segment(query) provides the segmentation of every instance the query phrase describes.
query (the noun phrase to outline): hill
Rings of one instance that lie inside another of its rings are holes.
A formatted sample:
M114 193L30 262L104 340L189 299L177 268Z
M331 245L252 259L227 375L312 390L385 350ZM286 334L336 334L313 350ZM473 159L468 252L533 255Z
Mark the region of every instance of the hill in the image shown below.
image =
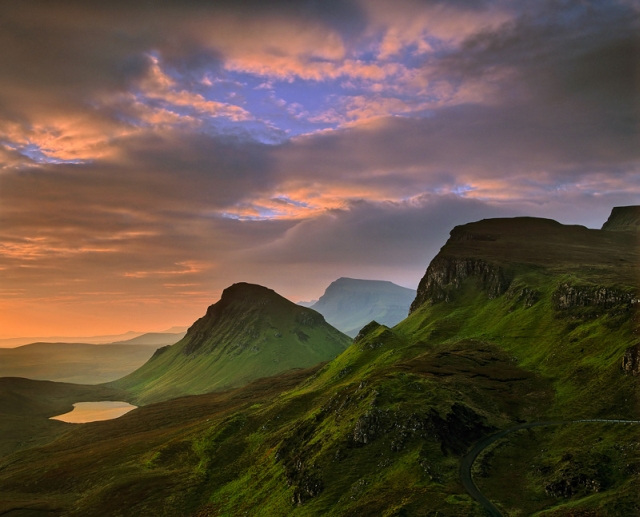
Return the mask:
M374 320L380 323L391 327L395 325L406 317L411 303L415 297L415 290L402 287L387 281L352 279L343 277L331 283L322 296L311 308L321 313L329 323L348 335L354 338L364 325Z
M176 399L146 406L117 420L76 427L51 444L15 453L0 462L0 513L37 507L61 515L92 517L111 515L162 515L201 517L218 515L293 516L481 517L487 513L465 492L459 477L461 457L482 438L525 422L560 421L563 425L526 429L499 440L477 459L474 475L478 487L504 514L549 517L626 517L640 513L640 449L637 425L574 421L595 418L640 419L638 287L636 272L640 257L635 234L566 226L543 218L491 219L456 227L422 279L410 316L392 329L376 323L368 324L345 351L326 365L259 380L234 391Z
M0 377L22 377L31 379L86 384L97 384L116 380L142 366L155 352L156 346L130 345L98 345L74 343L35 343L14 348L0 349Z
M603 230L614 231L637 231L640 227L640 206L627 206L623 207L614 207L608 220L604 224L602 228Z
M220 301L208 308L207 313L189 328L185 337L173 346L162 348L141 368L111 385L132 392L137 401L144 403L189 394L203 393L241 385L257 378L276 374L292 368L304 368L334 358L351 343L349 338L328 324L320 314L310 309L298 306L269 289L258 285L238 283L224 290Z

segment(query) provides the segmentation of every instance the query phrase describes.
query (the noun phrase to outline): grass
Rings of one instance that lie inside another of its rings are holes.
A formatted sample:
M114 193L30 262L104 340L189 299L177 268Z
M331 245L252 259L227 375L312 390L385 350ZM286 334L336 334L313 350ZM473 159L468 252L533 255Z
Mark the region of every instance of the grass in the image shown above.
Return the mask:
M622 374L620 362L625 349L638 342L636 312L616 304L559 308L556 297L563 285L602 287L618 293L638 289L634 271L618 258L637 262L637 248L626 232L603 232L529 220L483 222L458 228L440 256L462 261L468 255L509 272L510 284L501 295L492 297L478 277L470 276L457 283L448 303L426 303L393 329L375 325L336 358L321 366L262 379L231 391L180 398L142 407L117 420L76 427L51 444L17 453L0 463L0 501L38 500L65 515L77 515L266 516L482 516L482 510L465 494L458 480L459 458L482 435L526 421L594 417L639 418L638 378ZM596 424L577 424L558 428L523 431L499 442L480 459L478 484L508 515L571 516L629 516L640 510L637 488L640 470L637 428ZM558 487L575 482L575 492L562 494ZM15 503L0 505L0 512L20 507Z

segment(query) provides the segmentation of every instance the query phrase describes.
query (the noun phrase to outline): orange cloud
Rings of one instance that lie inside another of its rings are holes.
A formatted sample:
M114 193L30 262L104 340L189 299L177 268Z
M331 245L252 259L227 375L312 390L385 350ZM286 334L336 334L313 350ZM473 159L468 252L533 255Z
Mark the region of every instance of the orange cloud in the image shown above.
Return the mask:
M51 160L74 161L84 161L112 156L115 150L111 144L113 139L127 136L134 132L131 128L93 113L79 110L71 113L65 112L42 113L36 120L29 124L6 121L0 122L0 139L10 142L18 149L31 148Z
M211 268L214 264L195 261L184 261L175 263L176 268L169 270L153 270L143 271L127 272L123 273L123 276L129 278L145 278L153 276L168 276L166 277L176 276L196 274Z
M158 58L150 57L152 64L147 75L140 81L138 85L146 99L160 100L172 106L190 108L202 114L212 117L224 117L234 121L241 121L253 119L250 113L238 106L230 104L207 100L202 95L177 88L175 81L162 71ZM170 119L168 110L163 110L157 115L162 119ZM175 120L182 120L177 114Z

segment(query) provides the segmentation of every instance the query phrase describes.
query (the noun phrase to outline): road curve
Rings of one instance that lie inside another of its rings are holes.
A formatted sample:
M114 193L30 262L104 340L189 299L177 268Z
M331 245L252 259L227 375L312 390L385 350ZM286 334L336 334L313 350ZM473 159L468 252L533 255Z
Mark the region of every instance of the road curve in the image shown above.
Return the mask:
M473 499L479 503L487 512L490 517L504 517L502 513L482 494L475 484L472 477L472 466L479 454L491 444L509 434L523 429L527 429L536 427L553 426L575 423L585 423L590 422L624 424L640 424L640 420L598 419L582 419L584 420L562 421L544 421L524 423L488 436L479 441L462 459L460 466L460 479L465 489Z

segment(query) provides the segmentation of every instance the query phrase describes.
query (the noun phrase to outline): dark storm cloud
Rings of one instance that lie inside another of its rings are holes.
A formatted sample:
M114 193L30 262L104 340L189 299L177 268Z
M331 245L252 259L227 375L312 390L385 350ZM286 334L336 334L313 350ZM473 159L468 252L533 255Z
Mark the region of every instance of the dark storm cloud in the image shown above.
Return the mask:
M460 48L424 65L424 74L430 81L445 80L458 86L474 79L496 91L483 103L467 103L437 108L426 118L393 117L370 125L291 142L283 150L284 159L298 163L296 170L326 177L344 177L345 171L354 177L373 178L368 172L374 169L393 170L398 184L409 185L421 182L427 188L460 176L481 181L487 178L506 178L528 173L532 185L537 182L544 188L553 189L559 184L598 172L605 172L624 181L624 175L636 176L640 147L638 117L640 86L640 38L638 28L638 12L624 4L569 2L545 2L494 31L486 31L465 41Z
M187 1L112 2L92 1L34 1L6 0L0 7L0 68L3 79L0 83L0 116L24 125L32 123L36 113L55 112L90 112L102 95L128 91L133 82L145 76L150 66L148 53L154 51L161 54L167 66L183 75L186 81L191 74L215 70L226 57L215 43L205 41L216 28L215 23L208 32L202 24L208 20L215 21L225 14L237 22L239 31L244 22L264 20L265 27L277 17L285 23L324 23L328 28L340 31L346 36L353 35L364 27L364 15L355 3L347 1L290 1L264 2L249 0L221 2Z
M461 47L438 62L435 75L463 80L495 73L497 68L515 73L501 84L501 92L507 99L529 94L536 96L536 101L556 103L571 99L587 107L599 109L606 113L607 109L615 109L618 115L638 109L639 92L638 85L640 69L640 19L638 11L629 4L606 2L542 2L497 30L484 32L467 39Z
M418 271L426 268L428 257L433 257L446 240L452 226L470 221L507 214L508 211L479 201L462 199L456 196L425 195L408 202L371 202L363 200L353 202L344 209L330 211L319 217L302 222L287 231L282 238L255 251L261 260L284 264L306 263L329 264L338 264L342 267L348 267L353 264L362 264L368 266L385 266L391 264L399 268L417 265Z

